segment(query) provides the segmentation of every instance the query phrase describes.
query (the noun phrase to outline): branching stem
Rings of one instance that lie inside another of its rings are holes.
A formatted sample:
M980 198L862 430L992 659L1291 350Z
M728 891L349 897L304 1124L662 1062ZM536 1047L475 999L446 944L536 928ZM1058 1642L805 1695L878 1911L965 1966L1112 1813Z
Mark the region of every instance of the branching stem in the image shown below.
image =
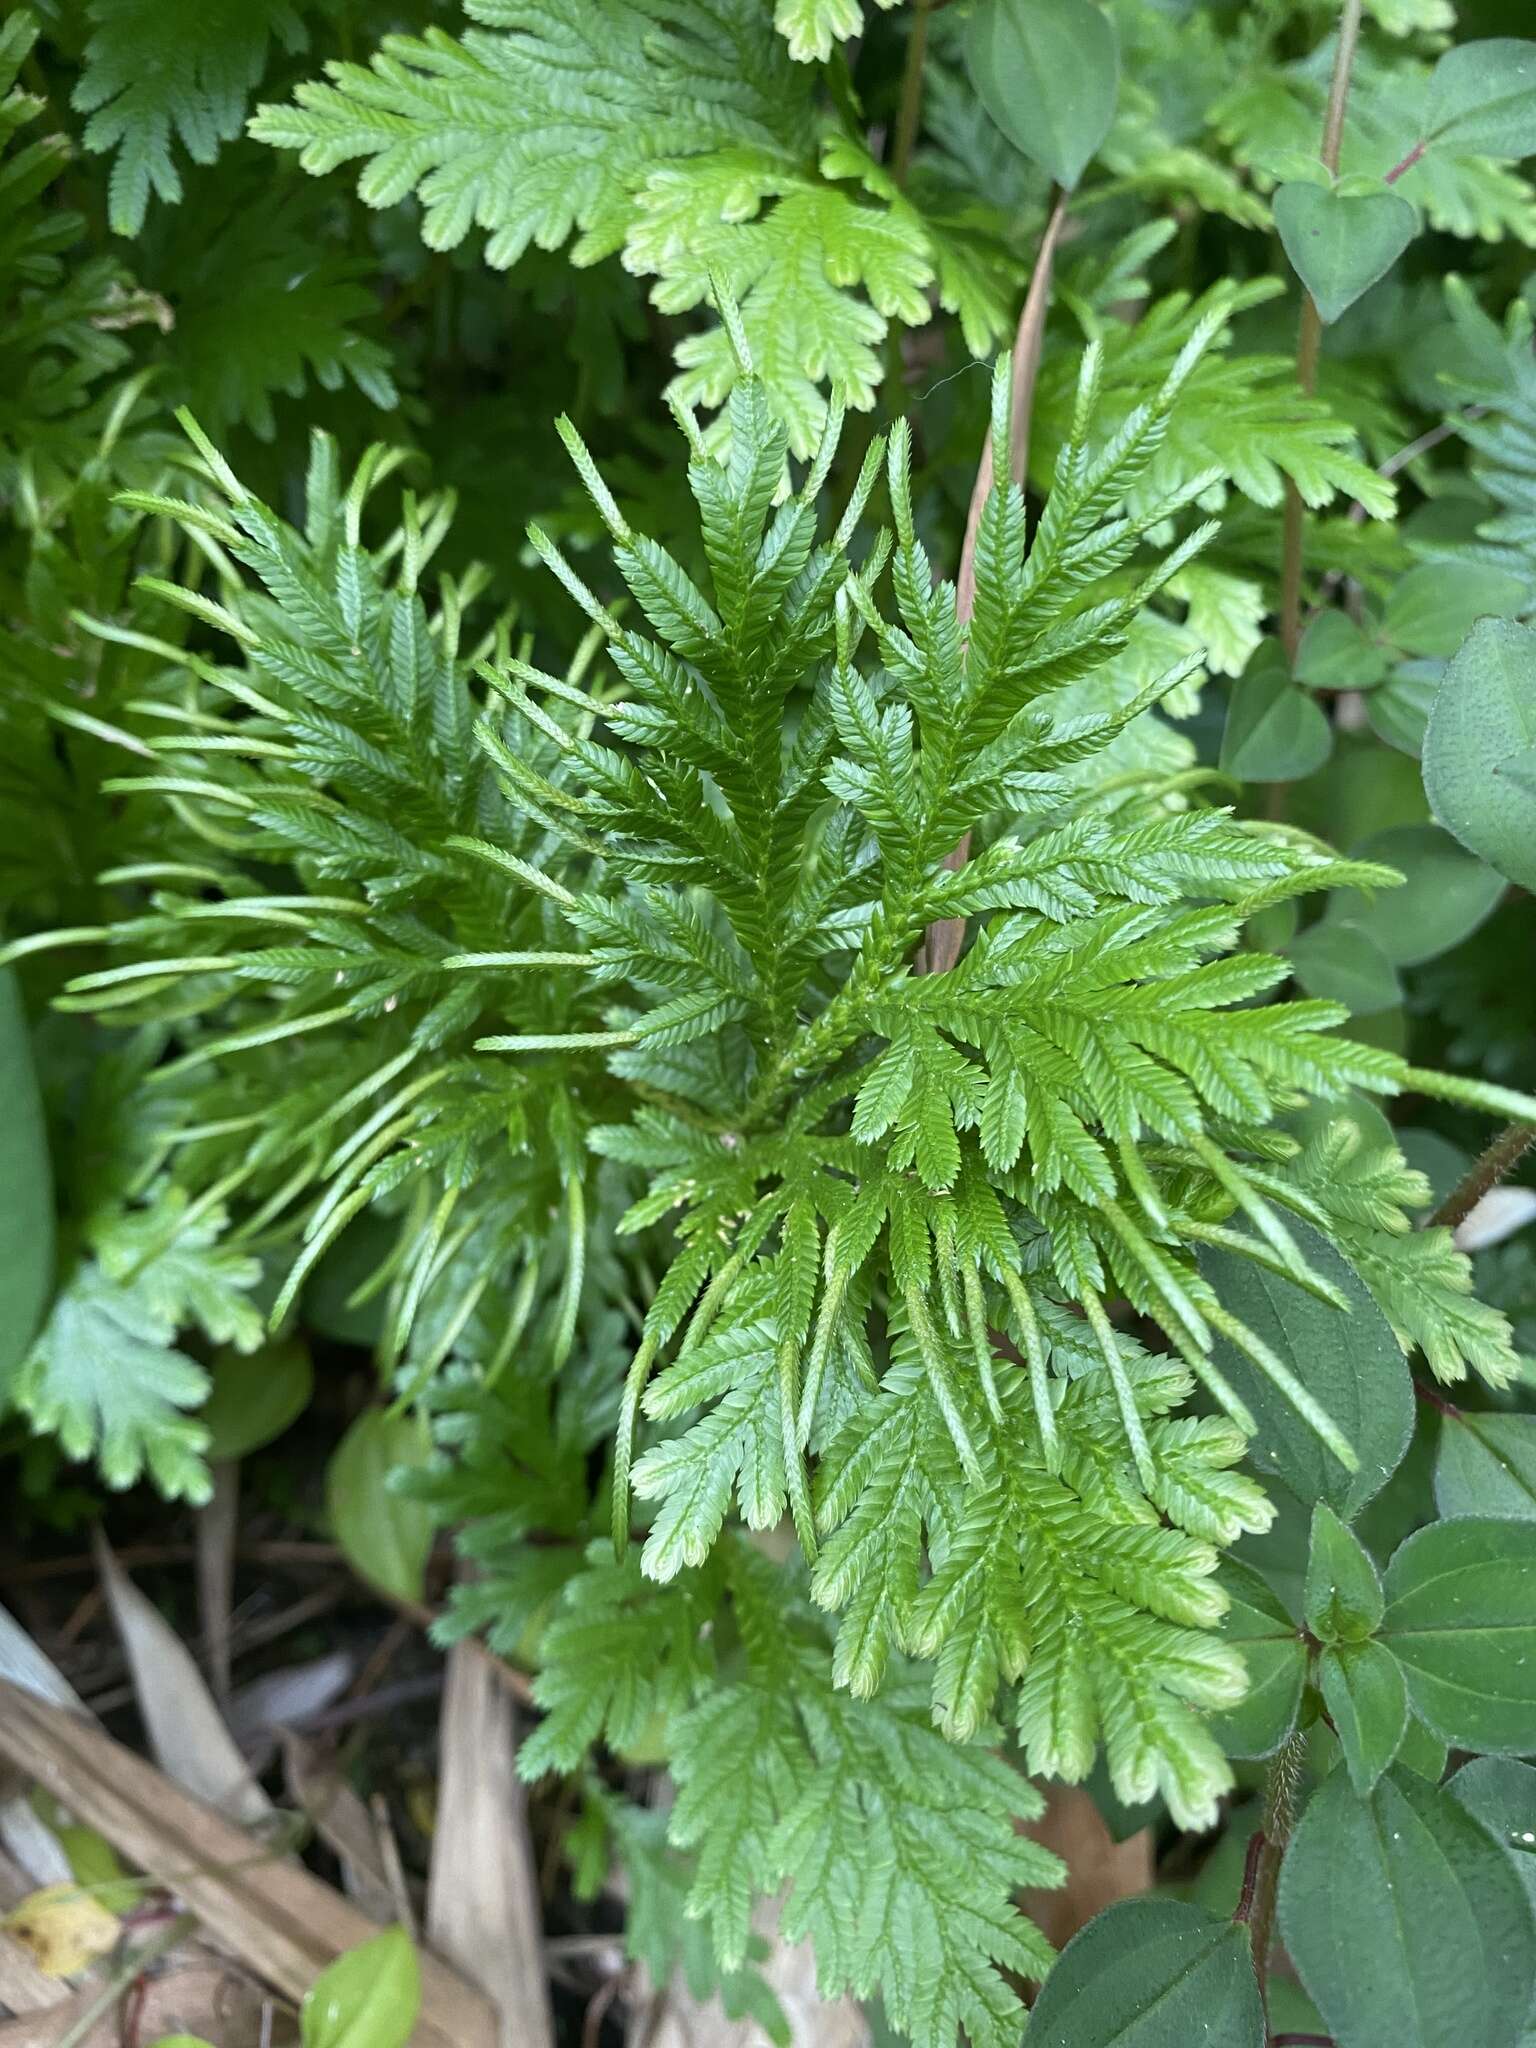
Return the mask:
M1384 175L1384 182L1389 185L1394 183L1417 163L1424 155L1427 145L1426 139L1419 139L1407 154L1391 169Z

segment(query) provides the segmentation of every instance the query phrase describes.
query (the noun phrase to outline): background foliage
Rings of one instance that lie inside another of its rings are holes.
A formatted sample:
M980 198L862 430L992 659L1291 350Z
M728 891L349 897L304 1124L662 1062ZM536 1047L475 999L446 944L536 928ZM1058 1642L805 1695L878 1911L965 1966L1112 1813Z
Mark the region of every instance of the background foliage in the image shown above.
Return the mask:
M1536 1743L1536 1266L1518 1169L1536 1107L1536 268L1536 47L1505 0L1000 0L862 9L851 0L247 0L36 0L0 27L0 930L1 1438L25 1525L41 1534L101 1486L204 1502L210 1473L296 1424L320 1372L366 1357L378 1392L333 1450L325 1513L362 1573L409 1602L439 1529L460 1561L444 1618L535 1673L524 1773L570 1777L563 1846L576 1890L625 1867L633 1954L783 2028L751 1961L753 1902L780 1893L822 1976L925 2048L1020 2038L1065 2044L1132 2039L1158 1989L1190 2040L1517 2044L1536 1990L1530 1847ZM1093 1920L1058 1963L1016 1896L1062 1873L1024 1832L1050 1782L1086 1780L1113 1830L1159 1829L1164 1885ZM665 1822L635 1796L658 1760L677 1790Z

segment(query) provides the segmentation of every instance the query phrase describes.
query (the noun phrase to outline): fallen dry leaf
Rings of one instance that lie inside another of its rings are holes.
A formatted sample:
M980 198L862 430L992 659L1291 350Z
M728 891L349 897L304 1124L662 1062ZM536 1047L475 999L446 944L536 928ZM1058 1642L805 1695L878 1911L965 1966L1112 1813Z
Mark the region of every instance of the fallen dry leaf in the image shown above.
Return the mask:
M516 1775L512 1700L483 1648L466 1640L450 1651L441 1722L441 1764L427 1908L428 1939L491 1997L499 2010L501 2048L554 2048L553 2022L543 1962L540 1903L526 1818L526 1794Z
M109 1605L127 1657L139 1706L155 1759L168 1777L242 1822L253 1825L269 1817L274 1809L251 1777L245 1760L191 1654L171 1626L119 1567L104 1536L96 1531L97 1563Z
M366 1916L382 1926L395 1917L395 1898L374 1819L357 1793L338 1770L332 1754L318 1742L290 1731L284 1734L282 1745L288 1794L340 1861L346 1893Z
M26 1950L6 1933L0 1933L0 2010L15 2013L43 2013L55 2005L63 2005L71 1994L55 1977L44 1976ZM22 1868L0 1851L0 1911L8 1911L34 1887Z
M83 1705L74 1689L56 1666L38 1646L28 1632L4 1607L0 1605L0 1677L56 1704L83 1710Z
M8 1935L0 1933L0 2014L26 2015L50 2010L68 2001L70 1993L64 1984L44 1974L31 1955Z
M72 1875L64 1850L34 1810L24 1786L0 1783L0 1849L18 1865L22 1877L19 1890L0 1896L0 1908L14 1904L20 1893L54 1882L66 1882ZM0 1605L0 1677L54 1704L84 1712L84 1707L73 1687L27 1632L4 1607ZM18 1968L27 1959L17 1957Z
M0 1847L25 1875L24 1890L30 1891L46 1885L71 1881L73 1874L67 1855L57 1836L44 1822L35 1810L26 1791L23 1787L0 1799Z
M272 1755L278 1733L291 1723L301 1723L322 1712L345 1692L356 1670L356 1658L343 1648L311 1660L269 1671L237 1690L229 1702L228 1725L243 1754L255 1758Z
M0 1680L0 1754L106 1838L127 1862L150 1875L173 1881L176 1892L216 1941L296 2004L334 1957L375 1934L376 1927L329 1886L291 1861L279 1861L244 1831L167 1779L149 1763L82 1720ZM433 1956L422 1955L423 2003L414 2048L497 2048L497 2020L488 2000Z
M66 1986L44 1975L31 1955L8 1934L0 1930L0 2009L19 2014L45 2011L67 2001L70 1994ZM19 1865L0 1852L0 1912L9 1910L34 1887Z

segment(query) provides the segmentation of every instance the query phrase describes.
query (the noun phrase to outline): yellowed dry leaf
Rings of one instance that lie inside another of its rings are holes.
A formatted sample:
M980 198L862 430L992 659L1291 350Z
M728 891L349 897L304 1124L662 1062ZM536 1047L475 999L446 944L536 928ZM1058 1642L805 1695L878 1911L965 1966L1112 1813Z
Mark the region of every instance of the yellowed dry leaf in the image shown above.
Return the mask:
M71 1993L65 1985L42 1974L31 1954L7 1933L0 1930L0 2010L18 2014L46 2011L67 2001ZM19 1866L0 1850L0 1927L3 1931L3 1915L39 1886L36 1880L27 1876Z
M20 1902L7 1917L5 1927L12 1938L28 1951L44 1974L56 1978L73 1977L115 1946L121 1932L120 1921L94 1897L70 1883L43 1887Z

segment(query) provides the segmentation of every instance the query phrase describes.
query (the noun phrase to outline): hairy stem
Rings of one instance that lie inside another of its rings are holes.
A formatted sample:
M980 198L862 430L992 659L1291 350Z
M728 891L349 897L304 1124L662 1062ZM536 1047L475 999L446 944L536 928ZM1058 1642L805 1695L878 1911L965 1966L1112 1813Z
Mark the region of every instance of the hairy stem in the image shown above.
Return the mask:
M1479 1201L1511 1171L1536 1141L1536 1123L1514 1120L1495 1138L1429 1219L1429 1225L1456 1228L1468 1217Z
M1255 1830L1247 1846L1239 1902L1232 1916L1234 1923L1244 1925L1251 1924L1256 1898L1258 1878L1268 1840L1261 1827Z
M1286 483L1281 570L1280 637L1288 659L1294 661L1300 635L1305 506L1297 485L1288 477ZM1360 31L1363 0L1344 0L1322 139L1321 160L1331 176L1337 173L1352 69ZM1297 376L1302 391L1309 397L1315 391L1321 339L1321 320L1311 294L1304 294L1297 348Z
M1054 186L1051 206L1020 317L1012 354L1008 459L1010 477L1023 488L1027 469L1032 406L1040 362L1056 251L1064 226L1069 195L1064 188ZM956 612L962 630L970 620L975 598L975 557L981 519L994 482L994 455L989 434L984 444L972 492L956 583ZM952 917L931 924L914 963L915 972L942 973L954 964L963 942L965 919ZM943 862L946 869L959 870L969 858L970 834L968 830Z
M905 186L918 127L921 108L931 0L914 0L912 20L908 41L890 163L891 176L899 188Z
M1299 1729L1290 1736L1273 1759L1267 1779L1265 1805L1251 1887L1245 1882L1252 1954L1260 1991L1267 2003L1267 1978L1273 1937L1280 1868L1295 1819L1295 1795L1300 1779L1305 1749L1305 1738Z

